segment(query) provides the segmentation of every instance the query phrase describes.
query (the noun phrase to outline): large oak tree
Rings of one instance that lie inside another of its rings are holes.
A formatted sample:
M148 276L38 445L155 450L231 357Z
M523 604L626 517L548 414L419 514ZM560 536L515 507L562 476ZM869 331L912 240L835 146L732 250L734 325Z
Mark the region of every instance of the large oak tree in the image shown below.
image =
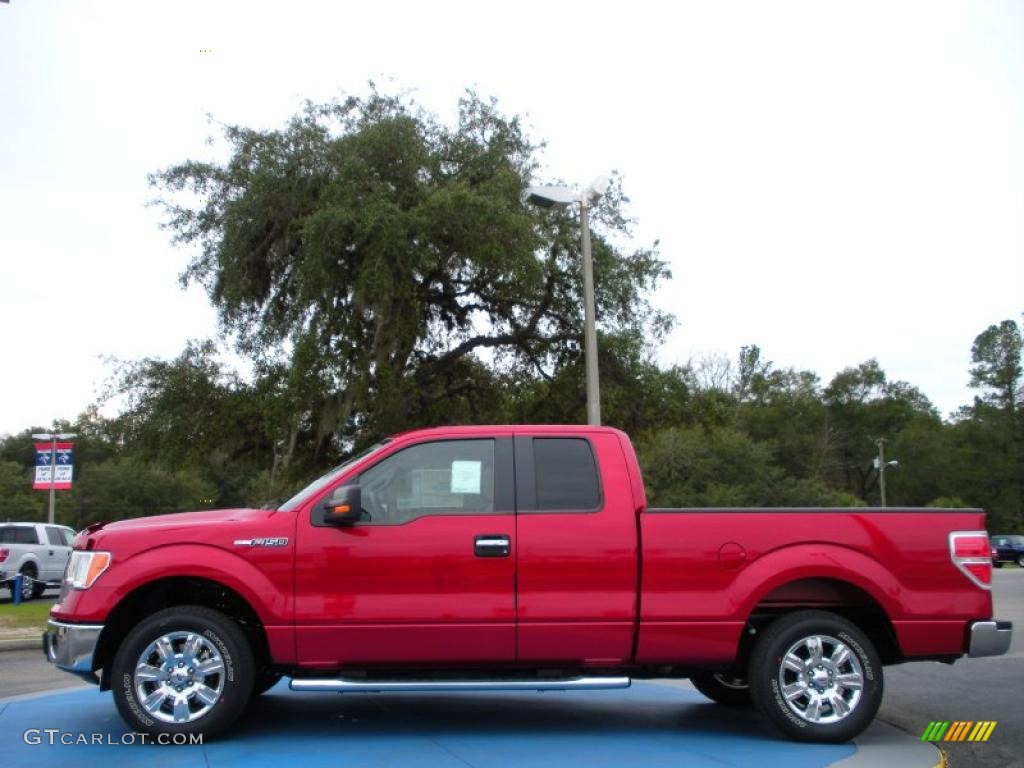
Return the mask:
M507 415L502 392L531 380L552 382L579 361L582 318L578 212L542 212L523 203L525 187L535 182L540 147L529 140L518 118L503 115L494 103L469 92L461 101L452 126L405 98L370 90L369 94L321 105L311 104L277 131L224 126L228 155L223 162L186 161L152 175L176 242L195 249L182 281L203 285L219 314L223 330L256 365L256 373L280 380L279 441L285 462L304 444L315 461L401 428L462 420L488 420ZM647 293L668 273L655 248L626 249L629 228L620 181L616 180L593 213L598 322L604 337L635 345L657 343L672 321L649 305Z

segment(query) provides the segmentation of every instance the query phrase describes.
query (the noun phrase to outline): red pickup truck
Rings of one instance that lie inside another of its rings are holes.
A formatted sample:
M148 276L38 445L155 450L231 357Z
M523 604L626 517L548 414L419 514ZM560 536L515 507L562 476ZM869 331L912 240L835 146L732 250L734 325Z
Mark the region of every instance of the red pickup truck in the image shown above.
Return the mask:
M982 511L963 509L648 509L635 452L626 434L611 428L571 426L477 426L421 430L395 436L326 474L275 510L243 509L163 515L90 526L78 535L43 645L49 660L110 690L127 725L147 734L218 733L236 721L250 699L286 676L298 691L552 690L626 687L632 678L689 678L706 696L725 704L755 703L784 734L807 741L846 741L868 726L882 701L883 665L911 659L942 660L1006 653L1011 625L992 619L990 550Z

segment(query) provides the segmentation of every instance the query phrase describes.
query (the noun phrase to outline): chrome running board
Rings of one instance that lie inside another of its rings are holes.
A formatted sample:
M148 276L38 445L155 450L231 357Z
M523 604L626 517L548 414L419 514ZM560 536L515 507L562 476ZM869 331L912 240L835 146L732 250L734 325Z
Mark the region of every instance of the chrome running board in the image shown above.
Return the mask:
M632 682L628 676L616 677L581 677L557 679L464 680L384 680L372 681L345 679L322 679L300 678L290 680L290 688L295 691L345 692L410 692L433 691L461 692L474 691L536 691L617 689L628 688Z

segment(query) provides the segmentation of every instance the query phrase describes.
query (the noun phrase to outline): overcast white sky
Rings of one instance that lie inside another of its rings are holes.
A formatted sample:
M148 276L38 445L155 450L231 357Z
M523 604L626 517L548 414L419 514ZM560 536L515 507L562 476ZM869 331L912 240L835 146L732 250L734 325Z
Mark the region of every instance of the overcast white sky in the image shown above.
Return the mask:
M534 137L548 140L545 162L551 175L582 182L615 168L623 173L640 246L658 238L675 275L656 295L657 304L675 313L680 325L660 355L667 364L756 342L775 363L813 369L824 378L875 355L890 375L919 385L944 413L968 401L969 345L982 328L1024 311L1024 2L764 2L440 2L77 2L11 0L0 14L0 434L75 416L93 399L107 372L98 356L174 356L187 339L214 335L215 317L200 289L180 290L176 279L190 255L172 247L149 200L146 173L183 159L209 155L207 112L226 122L276 128L307 99L326 100L346 91L361 93L370 77L389 87L414 89L420 103L447 118L465 86L498 97L506 112L527 113Z

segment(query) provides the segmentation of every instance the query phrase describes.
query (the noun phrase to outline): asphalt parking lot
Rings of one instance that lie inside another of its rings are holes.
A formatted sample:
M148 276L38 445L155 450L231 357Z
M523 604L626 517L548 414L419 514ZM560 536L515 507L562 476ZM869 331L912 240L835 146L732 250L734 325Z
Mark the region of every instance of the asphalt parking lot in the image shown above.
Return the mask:
M996 618L1013 621L1014 634L1010 652L1002 657L958 660L952 667L934 662L918 662L885 668L886 691L879 717L918 737L931 720L994 720L998 723L989 741L984 743L942 743L954 768L968 767L1001 768L1024 765L1024 709L1019 701L1024 680L1024 569L1007 566L994 571L993 592Z
M427 765L438 768L546 768L580 761L589 768L641 765L652 767L735 768L756 765L760 768L822 768L858 758L855 744L826 745L800 744L780 738L754 711L731 712L728 717L693 690L642 681L625 690L607 692L431 694L352 694L343 696L289 692L284 683L253 702L240 722L225 738L203 744L157 748L117 743L126 735L132 738L111 705L109 696L81 690L0 703L0 735L4 766L44 767L73 757L75 766L105 766L116 760L120 768L151 765L156 754L161 765L256 768L301 762L303 767ZM38 723L59 724L65 734L108 734L114 743L85 744L77 748L56 743L27 743L23 735ZM878 765L932 768L939 754L929 745L911 742L916 760L905 761L887 751L871 760L852 763L848 768L866 768Z
M851 756L852 752L820 752L819 748L782 741L753 713L736 713L706 702L686 684L637 684L624 699L606 691L583 694L503 694L391 696L338 696L289 693L282 685L253 704L238 735L244 736L250 766L282 759L290 741L293 759L295 739L302 739L304 753L345 745L334 758L360 765L412 760L423 763L434 752L437 765L446 754L453 765L511 765L525 742L544 744L551 761L522 760L531 764L551 765L585 757L589 766L634 764L642 753L644 765L825 765ZM1020 708L1016 692L1024 678L1024 569L1004 568L994 572L996 616L1013 621L1017 630L1009 655L999 658L962 660L951 666L922 661L886 669L886 695L879 717L882 727L896 726L914 743L931 720L994 720L998 723L988 743L943 743L953 768L1018 766L1024 753L1024 708ZM11 733L3 723L5 697L77 685L75 679L48 666L38 650L0 652L0 751L21 732ZM66 696L41 698L38 727L100 727L117 732L125 731L109 696L86 688ZM476 741L500 735L490 746L502 754L484 759L485 747ZM6 752L4 766L21 764L15 757L32 755ZM796 756L773 746L797 747ZM723 748L719 742L725 738L736 743ZM390 752L396 738L403 748Z

